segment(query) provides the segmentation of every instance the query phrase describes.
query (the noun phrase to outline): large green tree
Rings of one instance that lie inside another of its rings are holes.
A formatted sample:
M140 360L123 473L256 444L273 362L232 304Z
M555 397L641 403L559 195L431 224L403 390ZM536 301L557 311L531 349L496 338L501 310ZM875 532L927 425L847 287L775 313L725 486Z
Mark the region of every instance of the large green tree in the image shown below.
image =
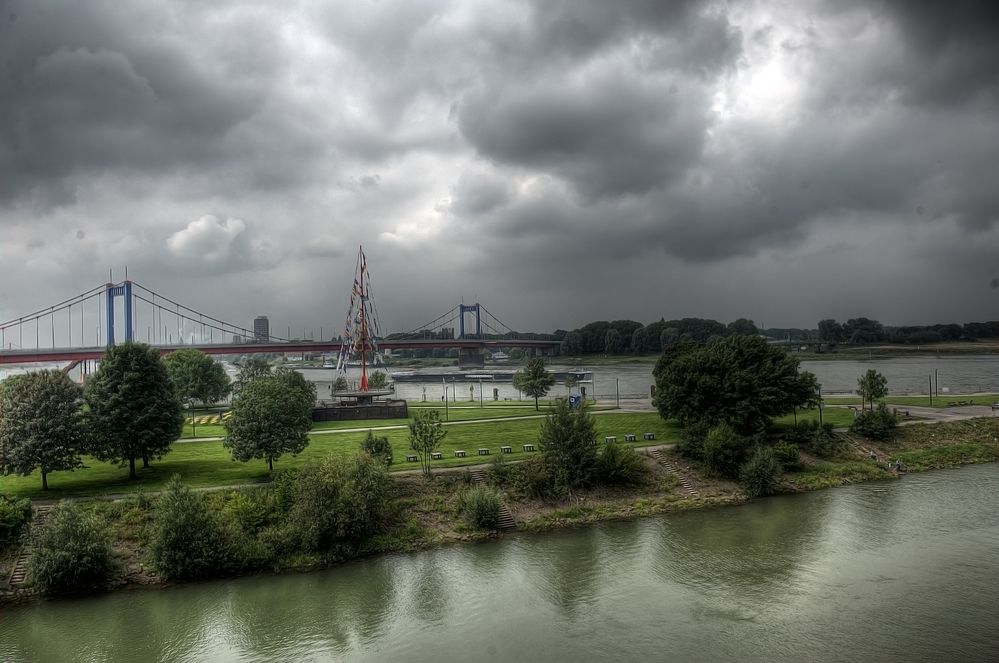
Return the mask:
M513 384L515 388L535 399L536 410L539 410L538 399L548 393L555 381L553 376L545 369L543 357L532 357L527 360L524 369L517 371L513 378Z
M817 398L817 383L813 374L799 371L799 360L755 336L731 336L706 346L686 352L657 366L655 403L663 419L677 419L684 427L695 423L710 426L727 422L738 434L747 435L763 430L773 418L792 412L795 408L814 404Z
M85 434L81 418L82 390L60 371L44 371L12 376L0 387L0 471L25 476L40 469L43 489L48 490L47 475L55 470L72 470L83 465L80 457L85 448Z
M570 409L567 399L557 399L555 405L542 423L539 444L550 480L559 487L569 489L585 486L591 481L598 461L598 451L596 433L596 423L585 403L577 409Z
M197 401L204 405L219 402L230 392L230 381L222 365L201 351L191 348L184 348L176 351L166 356L163 360L178 397L185 402Z
M182 433L183 417L180 401L157 351L145 344L126 342L109 348L101 360L97 371L85 385L84 394L86 404L85 421L90 435L93 455L102 460L114 462L128 462L130 479L136 478L135 461L140 457L146 467L149 460L160 458L170 450L170 445Z
M273 461L285 453L298 454L308 445L308 433L312 425L312 409L315 403L315 391L311 384L306 382L299 372L289 371L255 379L244 385L234 400L231 411L232 415L225 423L227 434L223 445L230 450L234 459L245 462L255 458L267 460L269 470L273 471Z

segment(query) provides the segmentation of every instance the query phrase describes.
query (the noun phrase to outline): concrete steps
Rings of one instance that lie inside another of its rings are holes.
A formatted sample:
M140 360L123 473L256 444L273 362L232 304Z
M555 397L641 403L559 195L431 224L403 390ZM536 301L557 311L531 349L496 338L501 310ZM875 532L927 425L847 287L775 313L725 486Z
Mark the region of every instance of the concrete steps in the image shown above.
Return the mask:
M28 564L33 551L39 529L51 510L52 505L41 505L35 507L32 519L22 547L17 556L8 581L8 586L12 588L22 587L27 582Z
M505 503L501 501L499 513L496 528L499 529L511 529L516 527L516 523L509 509ZM481 469L474 469L469 473L473 483L477 485L485 485L486 481L485 472Z
M689 496L699 498L699 492L696 488L693 482L679 467L676 463L663 454L660 449L654 449L649 452L651 457L671 474L677 477L684 493Z

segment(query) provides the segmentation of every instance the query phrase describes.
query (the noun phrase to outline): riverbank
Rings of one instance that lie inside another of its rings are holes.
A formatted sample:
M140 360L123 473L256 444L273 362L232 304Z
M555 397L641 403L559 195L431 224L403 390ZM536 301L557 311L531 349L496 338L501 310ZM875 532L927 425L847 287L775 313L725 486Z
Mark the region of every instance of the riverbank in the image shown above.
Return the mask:
M623 520L664 513L746 503L748 498L737 484L713 478L667 448L660 459L640 453L649 475L641 485L628 487L599 486L573 493L567 500L554 502L531 498L508 486L502 489L504 500L517 523L514 531L543 531L609 520ZM887 462L901 461L904 471L917 472L999 460L998 429L996 419L974 419L965 421L915 425L902 428L896 441L884 444L848 439L824 459L802 453L800 470L783 475L780 492L795 493L872 480L896 478L899 474L886 468ZM504 534L470 529L460 515L460 495L473 484L468 469L439 472L432 483L417 476L395 476L393 481L394 491L389 525L379 534L368 539L347 552L327 556L298 553L279 558L259 572L299 572L328 567L348 560L386 553L403 553L450 545L487 540ZM108 522L121 572L115 588L168 586L150 566L149 542L157 503L148 496L138 495L114 501L96 500L80 506ZM220 511L240 502L248 491L269 491L271 486L222 490L212 493L211 504ZM0 591L0 602L31 600L36 595L29 587ZM0 578L8 578L17 550L9 548L0 561ZM486 480L502 486L503 463L498 462L486 472Z

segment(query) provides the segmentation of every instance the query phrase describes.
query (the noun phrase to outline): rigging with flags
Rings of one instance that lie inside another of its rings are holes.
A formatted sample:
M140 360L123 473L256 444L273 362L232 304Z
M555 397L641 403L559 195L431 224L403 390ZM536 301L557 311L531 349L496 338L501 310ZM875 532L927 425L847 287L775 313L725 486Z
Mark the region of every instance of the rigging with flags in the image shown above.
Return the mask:
M341 339L341 346L337 361L337 370L339 375L345 375L351 353L357 353L360 359L361 375L359 390L363 392L368 391L367 368L369 361L378 352L377 339L381 332L372 296L371 286L363 246L360 245L344 329Z

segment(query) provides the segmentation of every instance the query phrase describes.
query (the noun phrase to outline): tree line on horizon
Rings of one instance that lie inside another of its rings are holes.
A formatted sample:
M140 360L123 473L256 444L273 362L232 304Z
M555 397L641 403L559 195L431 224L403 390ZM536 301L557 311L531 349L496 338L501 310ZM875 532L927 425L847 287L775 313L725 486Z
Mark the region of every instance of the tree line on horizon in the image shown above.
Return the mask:
M741 318L727 324L712 319L686 318L675 320L662 319L647 325L632 320L596 321L571 331L559 330L551 335L553 340L560 340L562 353L569 355L602 354L658 354L674 343L709 343L731 336L763 336L771 339L818 343L829 345L878 343L923 344L946 341L993 339L999 338L999 321L940 324L917 326L887 326L876 320L860 317L841 323L831 319L821 320L816 329L786 328L758 328L752 320Z

